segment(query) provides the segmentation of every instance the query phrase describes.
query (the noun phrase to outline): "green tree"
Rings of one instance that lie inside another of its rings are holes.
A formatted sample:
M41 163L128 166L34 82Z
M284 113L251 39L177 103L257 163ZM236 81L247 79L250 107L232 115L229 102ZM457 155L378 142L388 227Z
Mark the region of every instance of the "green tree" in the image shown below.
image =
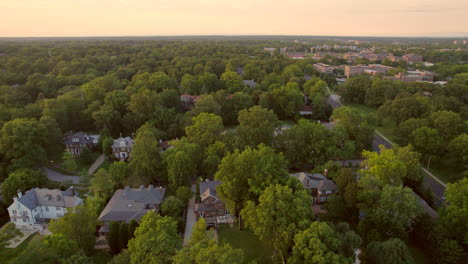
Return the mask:
M160 155L159 140L159 131L154 128L148 123L147 123L138 129L132 151L132 155L130 161L130 166L134 172L136 179L133 183L134 186L138 183L143 184L147 184L155 181L160 182L165 179L162 160Z
M187 203L189 199L193 197L193 194L190 187L188 186L181 186L177 188L176 193L176 197L179 199L185 204Z
M375 177L381 181L385 184L395 185L396 186L401 185L403 177L405 177L407 173L406 167L404 163L400 160L398 158L394 150L392 149L386 149L384 145L379 145L380 153L368 151L363 151L363 155L364 159L363 164L367 169L360 171L366 175L371 175Z
M310 211L311 201L310 196L304 189L295 191L286 186L277 185L271 185L264 190L260 196L258 205L252 201L248 201L241 214L245 220L246 226L252 230L261 240L270 241L275 250L275 257L283 261L287 260L289 251L293 245L293 241L294 235L307 227L311 219L311 209Z
M428 127L429 123L427 119L423 119L411 118L401 123L400 124L396 130L396 133L398 137L399 142L403 145L407 145L409 142L408 134L409 135L415 130L422 127Z
M18 229L16 227L14 223L11 222L6 224L0 228L0 248L2 249L9 245L10 243L9 241L14 238L22 235L22 232Z
M464 124L463 120L459 114L449 111L441 111L435 112L428 117L432 127L436 129L443 138L444 138L445 142L449 142L449 141L463 132L465 124Z
M337 232L325 222L314 222L306 229L296 234L294 238L294 246L292 250L292 254L289 260L290 263L318 264L325 263L353 263L355 258L354 249L358 247L360 243L360 238L353 232L348 229L344 235ZM345 251L342 249L344 248L348 249Z
M42 186L47 183L47 179L46 175L42 172L37 170L28 169L20 169L15 171L11 173L7 179L2 183L2 192L5 202L9 204L13 202L13 197L17 195L17 191L20 190L23 192L30 190L30 189Z
M260 145L258 149L252 149L248 147L242 152L237 150L227 155L222 160L218 171L215 176L215 179L219 180L224 184L217 186L217 192L230 211L238 215L240 211L248 200L256 200L265 188L272 184L285 183L289 178L287 170L287 162L281 154L276 154L273 149L264 145Z
M120 249L124 249L127 248L128 243L129 239L129 225L125 222L121 222L119 226L119 235Z
M89 187L92 192L93 192L94 196L102 198L105 200L109 199L112 195L114 191L114 185L112 182L111 177L109 173L106 169L99 169L90 182L91 186Z
M185 206L185 204L178 198L174 196L170 196L165 199L161 205L161 213L165 216L169 216L175 218L173 219L178 219L181 215Z
M127 162L122 161L118 161L120 162L112 162L110 166L109 167L108 171L112 185L114 190L120 188L122 188L126 183L126 181L131 174L131 171L129 166Z
M76 161L72 155L69 150L65 149L62 156L62 166L66 169L72 171L76 171L78 168L77 162Z
M277 118L273 111L265 109L259 106L254 106L250 108L242 110L239 113L238 119L239 123L238 132L240 137L247 145L254 146L263 143L268 145L272 145L273 135L273 131L275 130L279 123Z
M120 233L119 222L112 221L109 225L109 235L107 236L107 240L112 253L114 254L118 254L123 249L121 248Z
M357 75L348 79L344 85L341 85L339 90L345 103L351 103L364 104L366 92L371 86L372 82L369 76L365 75Z
M460 168L464 168L462 167L467 166L468 160L468 134L460 134L460 135L454 138L447 147L450 156L451 156L458 161L457 164Z
M76 242L79 248L87 253L89 253L93 250L95 242L95 238L94 234L96 230L97 218L97 214L89 207L82 205L78 205L73 212L69 212L60 218L51 220L49 227L52 233L57 234L61 234L67 237L67 238Z
M428 161L427 166L429 169L431 158L440 155L440 151L442 147L443 141L442 137L439 134L437 130L430 128L426 127L422 127L415 130L409 135L410 143L414 146L415 150L428 156Z
M226 71L221 75L220 80L224 81L225 85L226 88L229 93L233 93L240 92L244 90L244 85L242 81L242 77L235 72L231 71Z
M166 156L165 161L167 164L168 178L171 185L174 189L178 188L176 187L189 185L190 179L195 173L196 168L196 164L191 160L189 155L183 151L178 151Z
M383 242L374 242L369 244L367 248L367 256L370 263L395 264L410 264L414 263L412 257L408 248L403 241L397 238L393 238Z
M174 255L181 246L181 240L177 233L177 222L170 217L164 217L157 215L152 212L150 212L142 217L139 227L135 231L135 237L129 241L128 248L130 252L130 259L132 264L141 263L171 263Z
M212 143L216 141L217 134L215 134L223 129L222 118L216 115L206 113L202 113L197 116L192 118L192 123L193 125L186 127L186 131L187 137L190 141L198 144L201 146L206 147Z

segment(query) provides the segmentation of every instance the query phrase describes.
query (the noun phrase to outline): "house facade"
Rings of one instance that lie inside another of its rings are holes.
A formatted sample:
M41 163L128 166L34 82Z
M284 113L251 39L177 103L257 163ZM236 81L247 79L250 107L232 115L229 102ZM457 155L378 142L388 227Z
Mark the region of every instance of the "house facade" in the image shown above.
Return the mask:
M180 97L181 106L183 110L190 110L194 108L195 106L196 101L201 97L188 94L181 94Z
M303 185L305 189L309 190L313 198L314 203L319 203L317 204L323 203L328 201L328 196L329 196L337 192L337 188L335 183L331 180L328 179L325 175L318 173L311 174L303 172L292 174L290 176L297 178Z
M78 197L78 193L71 187L64 191L56 189L51 190L49 189L40 189L38 188L32 189L23 194L19 191L16 197L13 198L13 202L8 208L8 212L11 220L17 227L37 225L44 221L52 219L56 219L61 217L70 210L76 206L83 203L82 199Z
M230 216L228 210L226 210L224 203L218 198L216 188L222 183L219 181L206 180L199 183L200 199L195 205L195 211L197 218L203 217L205 220L207 225L216 225L223 222L223 219L227 221L226 216L230 219Z
M78 132L64 137L63 140L63 145L64 143L66 149L74 156L79 156L82 152L84 148L87 148L92 150L96 148L98 146L100 135L87 134L82 132Z
M102 224L99 231L101 235L106 235L109 231L109 223L114 221L121 222L130 222L132 219L138 222L146 213L151 212L157 213L165 195L166 188L160 187L154 187L152 184L147 187L142 185L138 188L131 188L127 186L123 189L116 190L114 194L106 206L101 213L98 219Z
M112 147L113 156L117 159L122 160L126 160L131 156L132 148L133 148L134 140L130 137L121 137L119 138L114 140Z

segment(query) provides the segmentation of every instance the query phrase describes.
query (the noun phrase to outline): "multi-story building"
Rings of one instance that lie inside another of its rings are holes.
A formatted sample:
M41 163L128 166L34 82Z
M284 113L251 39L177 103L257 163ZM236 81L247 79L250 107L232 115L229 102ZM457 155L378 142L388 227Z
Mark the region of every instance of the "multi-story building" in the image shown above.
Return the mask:
M425 81L432 82L434 78L434 73L432 72L426 71L422 71L416 70L418 71L413 71L401 72L389 79L397 80L405 82L412 82Z
M127 160L131 155L132 150L134 142L134 140L130 137L121 137L117 139L114 139L114 144L112 145L112 149L113 155L116 159L123 160Z
M408 63L412 63L421 62L423 61L423 57L421 55L411 54L406 54L402 56L402 59L408 62Z
M79 156L82 152L84 148L87 148L92 150L96 148L98 144L100 136L98 135L94 135L88 134L81 132L77 132L77 133L66 136L63 139L63 145L64 143L66 149L74 156Z
M337 192L337 188L335 183L331 180L328 179L325 175L318 173L311 174L303 172L291 174L291 176L296 178L303 184L304 188L310 191L313 198L314 203L322 203L327 202L329 196Z
M222 183L219 181L212 181L208 179L204 181L199 183L200 201L195 204L195 211L197 218L203 217L205 220L207 225L212 225L216 226L218 224L233 221L229 214L228 209L227 211L224 204L218 197L216 188Z
M364 73L373 75L382 74L386 74L389 70L394 69L393 67L381 65L379 64L371 64L369 65L364 65L350 66L346 65L344 70L346 78L347 77L348 78L355 75L364 74Z
M196 101L201 97L187 94L181 94L180 97L181 105L183 110L190 110L194 108L195 106Z
M56 189L51 190L49 189L43 189L35 188L28 191L23 195L19 190L17 196L13 198L13 203L8 207L8 211L11 221L18 227L34 227L46 222L51 219L56 219L62 217L67 211L76 206L83 203L83 201L73 187L63 191Z
M109 231L109 222L128 222L133 219L138 222L146 213L151 212L157 213L165 195L166 188L160 187L155 187L151 184L146 188L143 184L138 188L131 188L127 186L123 189L117 189L101 213L98 219L102 224L99 233L102 235L106 235Z
M323 63L315 63L317 64L313 64L313 68L322 73L333 74L334 70L334 67Z

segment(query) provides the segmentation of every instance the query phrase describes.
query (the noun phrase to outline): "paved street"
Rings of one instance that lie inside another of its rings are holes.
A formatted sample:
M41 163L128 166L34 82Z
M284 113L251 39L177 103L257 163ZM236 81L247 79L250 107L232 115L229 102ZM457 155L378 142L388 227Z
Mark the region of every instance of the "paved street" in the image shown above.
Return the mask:
M65 175L58 172L45 167L44 166L43 170L46 174L49 180L59 182L70 182L74 184L79 184L80 182L80 176L75 176Z

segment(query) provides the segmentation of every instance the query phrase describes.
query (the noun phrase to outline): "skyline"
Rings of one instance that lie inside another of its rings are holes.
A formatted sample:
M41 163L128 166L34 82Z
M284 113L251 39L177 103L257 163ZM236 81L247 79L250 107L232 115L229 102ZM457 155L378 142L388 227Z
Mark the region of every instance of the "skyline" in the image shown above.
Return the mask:
M384 1L363 0L347 1L342 0L331 3L324 3L320 1L290 0L286 6L277 0L230 1L202 0L197 1L185 0L102 0L98 2L90 0L26 0L18 1L0 0L0 9L4 11L0 19L0 37L100 37L139 36L207 36L214 35L237 36L260 35L321 36L410 37L468 37L468 20L462 18L468 16L468 2L460 0L448 0L444 2L431 0L416 0L411 2L396 0L390 5Z

